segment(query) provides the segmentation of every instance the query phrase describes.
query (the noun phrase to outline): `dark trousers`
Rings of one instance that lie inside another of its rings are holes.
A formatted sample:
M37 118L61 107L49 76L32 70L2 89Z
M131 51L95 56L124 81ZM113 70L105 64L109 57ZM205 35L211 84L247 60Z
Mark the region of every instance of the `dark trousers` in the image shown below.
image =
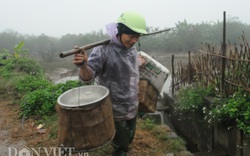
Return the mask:
M115 135L113 141L113 151L112 155L115 156L125 156L128 151L129 147L129 146L132 142L134 138L136 127L136 117L134 118L129 120L115 121L116 134Z

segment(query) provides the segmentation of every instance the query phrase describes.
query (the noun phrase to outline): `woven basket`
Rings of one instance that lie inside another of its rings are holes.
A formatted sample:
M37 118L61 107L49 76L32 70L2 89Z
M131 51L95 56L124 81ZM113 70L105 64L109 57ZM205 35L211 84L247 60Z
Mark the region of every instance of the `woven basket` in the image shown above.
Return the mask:
M159 92L158 94L158 92L148 80L140 79L139 86L139 92L138 96L139 102L139 112L152 113L156 111L156 107L158 99Z

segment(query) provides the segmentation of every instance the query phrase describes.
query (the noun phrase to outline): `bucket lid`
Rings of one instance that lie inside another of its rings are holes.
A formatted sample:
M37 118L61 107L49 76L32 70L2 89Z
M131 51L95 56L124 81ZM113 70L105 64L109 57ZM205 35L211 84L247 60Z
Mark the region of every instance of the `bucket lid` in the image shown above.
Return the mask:
M58 97L57 102L60 105L64 107L70 108L79 107L89 106L90 105L95 104L107 97L109 95L109 91L106 87L98 85L91 85L87 86L83 86L71 89L65 92Z

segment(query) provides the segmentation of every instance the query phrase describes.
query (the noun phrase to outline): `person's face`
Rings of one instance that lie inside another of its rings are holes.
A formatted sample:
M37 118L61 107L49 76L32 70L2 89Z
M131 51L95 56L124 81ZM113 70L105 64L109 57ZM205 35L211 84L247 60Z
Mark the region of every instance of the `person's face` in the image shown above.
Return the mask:
M134 35L130 34L122 34L121 36L121 40L124 46L129 49L134 46L135 43L139 40L140 34L132 34Z

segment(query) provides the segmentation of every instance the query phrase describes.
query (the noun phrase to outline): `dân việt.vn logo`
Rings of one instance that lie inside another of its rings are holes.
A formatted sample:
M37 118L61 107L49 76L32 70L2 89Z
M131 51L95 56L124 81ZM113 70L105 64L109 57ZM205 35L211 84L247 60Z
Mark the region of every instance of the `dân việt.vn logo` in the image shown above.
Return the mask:
M58 147L42 147L30 148L26 146L22 146L22 147L18 149L14 147L8 147L8 156L67 156L65 155L70 156L74 153L78 156L89 156L89 154L87 153L82 153L75 151L75 148L73 147L62 147L64 146Z

